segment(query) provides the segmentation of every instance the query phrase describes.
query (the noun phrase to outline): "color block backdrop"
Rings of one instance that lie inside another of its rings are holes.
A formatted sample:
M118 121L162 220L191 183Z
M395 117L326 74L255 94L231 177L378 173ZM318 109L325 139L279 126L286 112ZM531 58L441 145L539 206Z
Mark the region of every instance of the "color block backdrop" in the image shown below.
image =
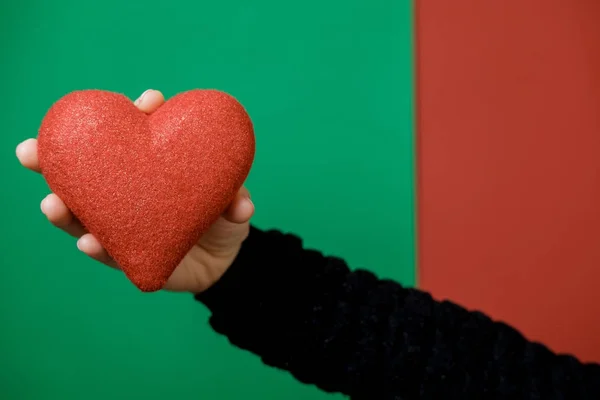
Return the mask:
M465 0L422 0L417 3L418 83L419 276L420 286L440 298L449 298L515 325L530 339L544 341L555 351L572 353L586 360L600 360L600 212L600 2L584 0L515 0L497 1Z
M283 373L263 366L256 357L231 346L208 327L206 310L189 296L163 293L142 295L120 274L85 258L76 249L74 240L52 228L39 211L39 202L48 192L42 178L20 168L13 151L19 141L35 135L41 119L52 102L73 89L98 88L121 92L133 98L149 87L162 90L167 98L184 89L213 87L230 92L246 106L255 123L257 138L256 162L248 183L257 207L256 225L267 228L276 227L303 235L308 245L345 258L355 267L365 267L409 285L414 284L414 221L412 7L409 1L361 0L306 1L301 4L270 0L215 2L183 0L115 1L35 0L24 2L4 2L0 5L1 81L0 113L3 125L0 141L3 221L0 225L0 398L9 400L152 399L319 399L329 397Z
M215 3L187 1L55 1L0 5L1 83L0 114L4 123L0 142L4 215L0 240L0 399L180 399L317 399L331 397L298 383L287 374L263 366L256 357L233 347L207 327L208 312L188 296L163 293L141 295L119 274L85 258L76 251L74 241L50 227L39 211L39 202L48 191L41 178L20 168L13 154L17 142L35 135L42 116L53 101L73 89L99 88L122 92L133 98L150 86L169 95L195 87L213 87L233 93L248 109L257 127L257 159L248 183L258 208L255 223L261 227L276 227L301 234L309 245L346 258L353 267L365 267L410 286L416 283L439 298L448 298L516 326L528 337L587 360L600 361L600 296L595 288L600 279L600 116L600 3L586 0L417 1L414 15L410 2L401 0L306 2L299 6L268 0ZM413 62L413 36L417 43Z

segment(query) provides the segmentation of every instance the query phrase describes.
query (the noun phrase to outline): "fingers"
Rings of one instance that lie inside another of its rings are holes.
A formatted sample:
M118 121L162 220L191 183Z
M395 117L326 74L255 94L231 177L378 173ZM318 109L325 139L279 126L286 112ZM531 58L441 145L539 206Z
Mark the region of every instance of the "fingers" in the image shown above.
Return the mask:
M92 258L114 268L118 268L117 264L108 254L99 242L91 233L90 235L56 194L50 194L42 201L41 206L42 211L51 223L74 237L78 238L77 245L80 251Z
M238 194L227 210L223 216L226 220L233 223L240 224L248 222L254 213L255 209L253 204L250 198L250 194L246 188L242 188L238 193Z
M164 102L164 98L163 94L159 91L151 89L148 89L133 103L137 106L139 110L145 113L150 114L157 110Z
M249 198L251 197L249 190L244 186L239 190L238 194L239 196L243 196Z
M18 145L16 149L16 155L21 164L25 167L36 172L40 172L37 147L37 139L28 139Z
M74 216L72 213L56 194L51 194L42 200L40 207L42 211L53 225L73 236L79 238L87 232L78 220Z
M117 264L110 256L102 246L98 240L91 234L87 233L80 238L77 242L78 249L93 259L111 267L117 269L119 269Z

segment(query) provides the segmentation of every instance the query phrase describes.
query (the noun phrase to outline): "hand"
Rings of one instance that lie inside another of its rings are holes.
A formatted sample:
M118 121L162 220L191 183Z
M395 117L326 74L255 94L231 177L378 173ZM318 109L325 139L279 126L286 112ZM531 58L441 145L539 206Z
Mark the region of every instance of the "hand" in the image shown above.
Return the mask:
M196 293L204 291L217 281L229 267L237 255L242 243L248 235L249 229L249 221L254 212L254 207L247 190L242 188L235 199L229 206L227 210L220 218L196 244L185 257L173 273L163 289L173 291L185 291ZM52 193L41 201L41 210L52 224L76 238L78 249L90 257L111 267L119 269L117 263L113 260L95 237L86 231L81 224L57 195ZM17 146L16 153L19 160L23 166L36 172L40 172L37 150L37 139L28 139ZM142 111L149 114L158 109L164 102L164 97L159 91L149 90L142 94L134 104Z

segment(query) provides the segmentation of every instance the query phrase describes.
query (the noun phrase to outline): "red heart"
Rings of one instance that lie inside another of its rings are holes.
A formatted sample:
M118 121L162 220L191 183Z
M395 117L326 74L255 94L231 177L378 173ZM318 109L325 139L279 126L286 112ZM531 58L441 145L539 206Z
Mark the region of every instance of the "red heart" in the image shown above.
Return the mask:
M252 123L242 105L229 95L215 90L194 90L182 93L170 99L150 116L139 111L127 97L115 93L95 90L72 92L59 100L48 111L39 129L38 148L41 170L51 190L61 198L90 233L94 234L132 282L143 291L155 291L161 289L183 257L225 210L247 178L254 158L255 141Z

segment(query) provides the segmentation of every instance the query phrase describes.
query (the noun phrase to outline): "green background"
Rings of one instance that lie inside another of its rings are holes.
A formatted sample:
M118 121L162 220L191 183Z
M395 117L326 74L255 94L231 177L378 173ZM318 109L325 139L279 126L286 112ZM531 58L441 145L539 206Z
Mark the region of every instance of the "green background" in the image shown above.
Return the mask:
M264 228L274 227L301 234L307 245L347 259L352 267L365 267L409 285L414 285L414 237L412 4L403 0L310 0L295 4L272 0L238 0L221 3L202 1L33 0L5 2L0 7L0 37L2 50L0 111L2 122L0 157L4 219L1 225L0 314L0 398L5 399L267 399L316 399L332 397L295 381L286 373L263 366L257 357L235 348L209 328L207 310L188 296L167 293L141 294L119 273L90 260L77 251L73 239L51 227L39 210L39 201L49 192L41 177L20 167L13 153L18 142L36 135L41 119L54 101L71 90L96 88L122 92L134 99L147 88L161 89L167 97L192 88L217 88L233 94L244 104L254 120L257 138L256 162L248 182L257 208L254 224Z

